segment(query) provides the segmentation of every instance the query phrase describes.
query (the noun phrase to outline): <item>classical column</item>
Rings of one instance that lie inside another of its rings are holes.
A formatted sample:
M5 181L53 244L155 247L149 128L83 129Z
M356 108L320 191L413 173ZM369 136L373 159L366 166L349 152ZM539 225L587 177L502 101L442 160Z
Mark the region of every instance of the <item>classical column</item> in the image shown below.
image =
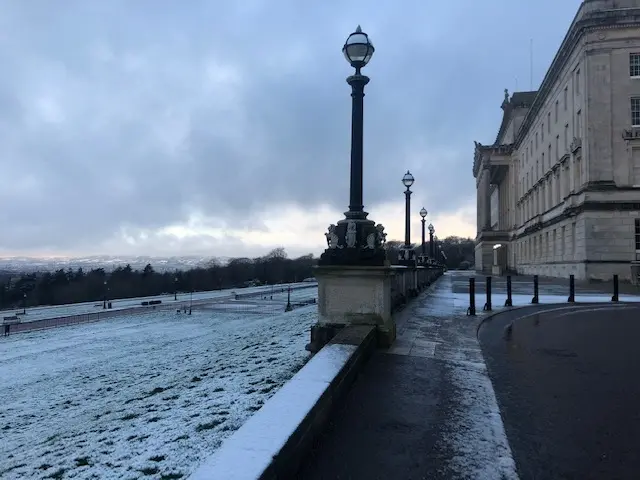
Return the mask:
M482 213L482 230L490 230L491 226L491 202L490 179L490 171L488 166L483 166L481 182L480 187L482 199L483 208Z
M476 198L477 220L477 233L480 233L482 230L482 220L483 216L482 209L483 208L482 201L482 170L480 170L478 176L476 187Z

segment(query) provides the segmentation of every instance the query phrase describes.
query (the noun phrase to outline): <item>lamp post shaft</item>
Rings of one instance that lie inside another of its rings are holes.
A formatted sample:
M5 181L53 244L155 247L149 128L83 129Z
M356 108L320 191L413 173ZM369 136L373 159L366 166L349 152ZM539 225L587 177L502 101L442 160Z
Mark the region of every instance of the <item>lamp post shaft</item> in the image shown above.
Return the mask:
M412 193L408 187L405 193L406 200L405 215L405 246L408 248L410 244L410 197Z
M434 255L434 248L433 237L433 233L430 232L430 256L432 259L435 258Z
M421 247L421 251L422 255L425 255L426 253L425 232L425 225L426 221L424 218L421 220L422 224L422 236L421 241L422 239Z
M362 214L364 210L363 201L363 110L364 88L369 81L369 77L357 74L347 78L347 82L352 88L352 121L351 144L350 185L350 197L349 212ZM364 218L364 215L356 215L351 218L360 217Z

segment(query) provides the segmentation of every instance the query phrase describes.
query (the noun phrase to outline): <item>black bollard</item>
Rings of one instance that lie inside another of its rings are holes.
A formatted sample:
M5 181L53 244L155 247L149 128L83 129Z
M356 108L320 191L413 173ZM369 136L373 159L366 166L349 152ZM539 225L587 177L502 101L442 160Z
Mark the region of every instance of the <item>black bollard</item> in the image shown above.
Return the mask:
M619 278L617 274L613 276L613 291L612 302L618 302L619 300Z
M475 279L476 278L472 277L469 280L469 307L467 311L467 315L470 316L475 316L476 314L475 299Z
M492 277L488 276L486 278L486 302L483 309L485 311L492 311L491 290L492 281Z
M539 291L538 276L534 275L533 279L534 283L534 295L531 301L532 304L538 304L539 302Z
M567 302L572 303L576 302L576 279L573 275L569 275L569 298L567 298Z
M574 275L570 275L569 280L569 291L570 289L568 300L566 300L570 303L574 303L575 301L575 279Z
M507 276L506 282L507 281L506 287L507 285L507 298L505 302L505 307L511 307L513 306L512 301L512 281L511 276Z

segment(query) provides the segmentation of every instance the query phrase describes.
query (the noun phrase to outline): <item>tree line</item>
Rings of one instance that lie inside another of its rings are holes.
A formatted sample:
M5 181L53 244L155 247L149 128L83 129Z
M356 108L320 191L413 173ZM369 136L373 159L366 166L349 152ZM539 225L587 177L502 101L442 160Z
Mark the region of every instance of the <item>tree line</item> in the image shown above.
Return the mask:
M109 272L102 268L95 268L85 272L82 268L23 274L18 276L0 273L0 309L23 308L41 305L53 305L140 297L196 291L207 291L248 286L298 282L313 276L313 267L318 263L311 253L291 260L283 248L276 248L265 256L254 258L235 258L223 263L214 259L206 266L185 270L157 272L150 263L142 270L134 270L129 264ZM473 262L474 240L455 237L449 237L438 243L446 258L446 266L451 269L468 266ZM397 263L397 251L402 242L389 241L388 246L389 257L392 263Z

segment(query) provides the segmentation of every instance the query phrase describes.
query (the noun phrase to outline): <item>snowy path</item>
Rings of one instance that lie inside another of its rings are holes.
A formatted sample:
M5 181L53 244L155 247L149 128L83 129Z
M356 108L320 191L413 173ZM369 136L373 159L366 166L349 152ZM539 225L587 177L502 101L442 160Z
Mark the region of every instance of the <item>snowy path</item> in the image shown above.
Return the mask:
M124 478L165 479L186 477L200 461L213 451L303 365L308 356L304 349L311 325L317 320L317 307L313 305L286 314L268 315L196 311L190 316L160 311L154 314L121 317L108 322L69 327L63 330L28 333L0 340L0 460L0 479L26 478Z

